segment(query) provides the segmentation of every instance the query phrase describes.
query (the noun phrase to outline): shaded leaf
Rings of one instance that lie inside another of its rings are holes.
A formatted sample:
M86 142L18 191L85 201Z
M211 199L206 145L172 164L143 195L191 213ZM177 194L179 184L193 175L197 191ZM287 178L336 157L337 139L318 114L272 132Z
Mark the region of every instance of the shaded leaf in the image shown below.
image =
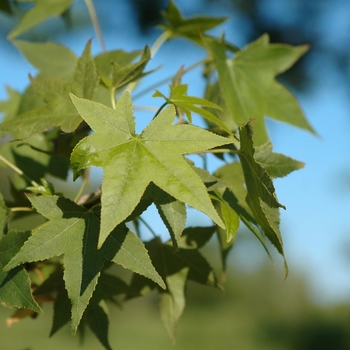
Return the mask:
M22 263L48 259L53 256L63 255L65 269L64 274L65 286L72 304L72 324L71 329L75 334L83 313L87 306L94 290L105 260L109 260L119 264L128 269L142 274L164 287L164 283L154 269L142 242L130 231L125 226L118 227L113 231L100 250L97 249L100 209L96 207L89 211L67 199L55 196L42 196L38 197L28 196L35 209L51 221L38 228L26 242L16 256L11 260L5 269L9 269Z
M184 268L176 273L166 277L167 290L160 293L160 309L161 317L164 323L169 334L175 344L176 338L176 324L182 314L185 307L185 287L189 268Z
M78 143L71 156L71 163L76 177L80 170L93 165L102 167L104 171L104 176L102 184L102 208L101 227L99 241L100 247L113 228L128 217L139 202L147 186L152 182L172 196L182 202L186 203L203 212L215 221L218 225L223 226L222 222L211 202L204 184L183 158L183 154L201 151L232 142L228 139L191 125L172 125L175 115L175 108L171 106L161 112L138 136L135 132L135 124L130 96L126 91L118 101L117 106L115 110L94 102L80 99L72 95L72 99L79 113L95 132Z
M3 198L2 194L0 192L0 239L1 239L3 235L7 232L8 228L8 222L9 216L11 212L10 211L7 207Z
M81 117L76 111L67 93L72 92L79 96L91 99L99 82L99 77L96 71L93 58L91 54L91 41L89 41L86 46L82 55L78 61L73 76L69 81L53 78L38 78L32 80L33 88L37 93L47 103L44 106L27 111L6 122L0 124L0 133L11 133L17 138L22 139L57 126L59 126L63 132L71 132L75 130L82 121Z
M7 272L3 272L3 268L19 250L20 248L29 236L29 232L24 232L10 231L0 240L0 301L15 308L25 308L30 309L38 313L43 313L40 307L34 299L31 292L31 283L27 272L20 266L16 267L14 266L11 270L7 270Z
M272 152L272 144L269 142L256 148L254 156L257 162L265 168L268 173L270 177L283 177L287 175L293 171L298 170L304 167L305 163L295 160L289 157L279 153Z
M39 42L30 42L19 40L12 42L22 53L25 57L39 72L38 76L42 78L47 77L53 77L63 79L67 79L71 78L77 64L78 59L74 53L70 49L63 45L52 42L47 42L43 43Z
M253 132L251 123L247 123L244 127L240 128L240 139L241 147L238 153L241 163L246 185L247 193L246 200L253 214L255 219L263 230L265 234L275 246L282 256L283 255L282 238L279 229L279 215L278 208L286 208L277 201L277 200L273 183L267 172L254 158L254 150L252 138L252 134Z
M20 23L9 33L8 38L12 39L41 23L53 16L58 16L68 9L73 0L36 0L34 7L25 13L21 19Z
M219 83L224 101L230 115L223 120L231 129L252 119L256 119L256 131L254 139L257 146L268 141L267 131L264 122L264 117L267 116L313 132L315 132L306 119L295 97L282 85L275 80L275 76L285 71L307 51L308 47L304 45L295 47L283 44L269 44L269 36L265 34L254 42L248 45L236 54L233 59L226 59L226 46L217 42L207 41L207 45L214 58L217 67Z

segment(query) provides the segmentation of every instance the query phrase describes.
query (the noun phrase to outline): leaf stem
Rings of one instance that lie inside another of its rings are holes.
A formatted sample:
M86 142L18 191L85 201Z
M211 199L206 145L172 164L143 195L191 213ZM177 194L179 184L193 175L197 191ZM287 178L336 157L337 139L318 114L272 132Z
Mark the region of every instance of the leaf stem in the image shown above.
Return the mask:
M137 100L136 99L141 97L149 92L154 90L158 87L172 80L174 76L172 75L159 81L142 90L133 96L133 100ZM183 71L182 75L186 74L187 73L210 60L207 58L204 59L199 61L193 64Z
M112 87L110 92L111 96L110 95L112 107L114 109L116 109L115 93L115 87Z
M84 179L81 186L80 187L78 192L74 199L74 202L77 203L80 198L81 197L84 190L85 189L89 179L90 172L90 168L88 168L85 173L84 178Z
M163 32L157 39L154 43L150 51L151 51L151 55L152 59L154 57L156 53L164 42L170 37L170 33L168 32Z
M35 181L31 179L20 169L15 165L9 161L1 155L0 156L0 160L2 161L8 166L21 176L25 178L28 181L34 186L38 186L38 185Z
M140 216L138 219L142 222L151 233L154 237L154 238L158 238L157 234L155 232L149 224Z
M100 43L103 52L107 51L106 50L106 49L100 26L99 23L96 13L94 5L92 0L84 0L89 12L90 17L96 34Z
M153 119L157 117L157 116L168 103L169 102L167 102L163 103L163 104L158 110L153 118Z
M14 212L27 212L25 211L31 212L35 210L33 208L25 207L14 207L9 209L11 210L9 211Z

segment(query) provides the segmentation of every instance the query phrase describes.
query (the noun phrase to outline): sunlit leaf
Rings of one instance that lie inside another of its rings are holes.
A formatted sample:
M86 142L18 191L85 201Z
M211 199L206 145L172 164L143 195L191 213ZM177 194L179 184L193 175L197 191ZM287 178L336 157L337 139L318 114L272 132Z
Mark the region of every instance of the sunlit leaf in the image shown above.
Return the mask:
M102 208L101 227L99 241L100 246L114 227L127 218L139 202L147 186L152 182L172 196L180 201L188 204L205 213L219 225L225 226L213 207L204 184L183 158L183 154L201 151L232 142L228 139L191 125L172 125L175 115L175 108L171 106L161 112L138 136L135 132L135 124L130 96L126 91L120 98L115 110L91 101L80 99L72 95L72 99L79 113L96 133L81 140L73 151L71 158L71 162L75 175L82 169L93 165L102 167L104 171L104 177L102 185Z
M214 115L207 110L198 106L200 106L217 109L221 109L221 107L212 102L202 98L191 96L187 96L187 92L188 86L184 84L173 86L170 85L170 95L168 99L167 97L157 90L153 95L153 97L162 97L170 104L172 104L177 107L185 113L189 121L192 122L192 112L202 116L210 122L215 124L219 126L224 130L230 134L232 133L227 126L219 119Z
M256 148L254 156L257 162L263 166L271 177L283 177L287 175L293 171L298 170L304 167L304 163L293 159L289 157L279 153L274 153L272 150L272 144L269 142Z
M59 125L63 132L71 132L75 130L82 121L81 117L76 111L69 97L68 93L73 92L78 96L90 99L92 98L99 82L99 77L96 70L93 58L91 54L91 41L89 41L86 46L82 55L77 62L72 78L68 81L56 78L37 78L32 80L33 87L36 92L46 103L44 106L30 110L21 114L10 120L0 124L0 133L10 133L19 139L27 138L33 134L41 132Z
M207 41L207 45L214 58L217 68L219 83L229 115L222 120L232 129L243 123L247 123L250 119L256 119L255 127L256 131L254 138L256 146L269 141L264 121L265 116L314 132L304 115L295 97L281 84L275 80L275 76L285 71L307 51L308 47L304 45L295 47L283 44L270 44L268 35L264 35L256 41L248 45L242 50L236 53L232 60L227 58L225 45L217 42Z

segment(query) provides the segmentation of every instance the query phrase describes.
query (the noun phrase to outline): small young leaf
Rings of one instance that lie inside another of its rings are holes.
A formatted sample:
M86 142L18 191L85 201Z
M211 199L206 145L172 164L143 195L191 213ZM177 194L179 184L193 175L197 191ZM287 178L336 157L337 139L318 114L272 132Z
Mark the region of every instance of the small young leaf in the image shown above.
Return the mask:
M293 159L282 154L272 152L272 144L269 142L256 148L254 156L257 162L265 168L268 173L271 177L283 177L295 170L298 170L304 167L304 163Z
M122 226L115 228L100 250L97 247L100 211L98 207L89 211L69 200L62 197L52 196L28 197L39 213L47 217L50 221L33 232L32 236L27 240L17 255L6 266L7 270L25 262L29 262L47 259L54 256L64 255L64 275L65 285L72 304L72 332L75 333L84 311L88 304L96 285L105 260L111 260L126 268L150 278L164 288L164 283L153 267L143 243L127 228Z
M231 140L211 133L200 128L190 125L172 125L175 115L175 108L171 106L161 112L143 131L140 135L136 135L134 118L132 110L132 101L127 91L119 99L115 110L91 101L80 99L72 95L72 99L79 113L95 132L78 143L72 153L71 162L76 177L79 171L92 165L103 167L104 171L104 177L102 185L102 213L99 246L101 246L113 228L128 217L139 202L147 186L152 182L172 196L182 202L186 203L203 212L211 218L220 226L225 226L213 206L203 183L196 173L191 169L183 158L183 154L206 150L220 145L229 144Z
M3 272L3 268L19 250L20 248L29 236L29 232L24 232L10 231L0 240L0 301L15 308L25 308L30 309L38 313L43 313L40 307L34 299L31 292L31 283L28 275L22 267L15 267L7 272Z
M53 16L58 16L68 9L72 2L72 0L36 0L34 7L25 13L20 22L10 33L8 36L11 40L12 39L41 23Z
M150 49L146 46L139 61L135 63L131 63L127 65L123 66L116 62L112 62L112 85L115 89L119 89L128 84L139 79L148 73L143 72L146 65L151 58Z
M256 119L256 132L254 138L255 144L260 145L268 141L267 131L264 122L264 117L267 116L313 132L315 132L306 119L295 97L282 85L275 80L275 75L282 73L286 70L307 51L308 47L304 46L293 47L289 45L275 44L269 44L269 38L266 34L257 40L238 52L232 60L226 59L226 45L211 41L206 41L208 47L214 58L217 67L219 83L228 111L231 115L232 120L230 125L225 118L226 124L233 129L232 121L236 126L247 122L251 119Z
M182 36L188 39L193 41L198 44L203 46L203 37L212 38L204 34L205 32L223 23L227 18L215 18L207 16L199 16L192 18L188 19L184 19L176 6L173 1L170 1L166 11L163 15L164 21L158 25L167 33L168 38L179 36Z
M169 99L157 90L152 97L162 97L170 104L172 104L177 107L185 113L190 123L192 123L192 112L202 116L210 122L216 124L228 133L231 134L231 132L227 126L219 119L214 115L208 111L204 109L197 106L198 105L202 106L221 110L221 107L212 102L202 98L190 96L186 96L188 86L184 84L173 86L170 85L170 94Z

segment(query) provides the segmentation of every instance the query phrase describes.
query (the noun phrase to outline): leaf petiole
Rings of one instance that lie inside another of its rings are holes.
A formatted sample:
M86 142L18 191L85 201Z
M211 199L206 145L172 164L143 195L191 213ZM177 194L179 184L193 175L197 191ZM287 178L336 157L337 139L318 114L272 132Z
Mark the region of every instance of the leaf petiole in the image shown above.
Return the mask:
M8 166L21 176L25 178L27 180L33 185L31 186L35 186L35 187L39 186L35 181L31 179L20 169L15 165L13 164L1 155L0 156L0 160L2 161Z
M89 12L90 18L99 41L103 52L107 51L106 50L106 49L100 26L99 23L96 13L94 5L92 0L84 0Z
M154 237L154 238L158 238L158 236L149 224L140 216L138 219L142 222L151 233Z

